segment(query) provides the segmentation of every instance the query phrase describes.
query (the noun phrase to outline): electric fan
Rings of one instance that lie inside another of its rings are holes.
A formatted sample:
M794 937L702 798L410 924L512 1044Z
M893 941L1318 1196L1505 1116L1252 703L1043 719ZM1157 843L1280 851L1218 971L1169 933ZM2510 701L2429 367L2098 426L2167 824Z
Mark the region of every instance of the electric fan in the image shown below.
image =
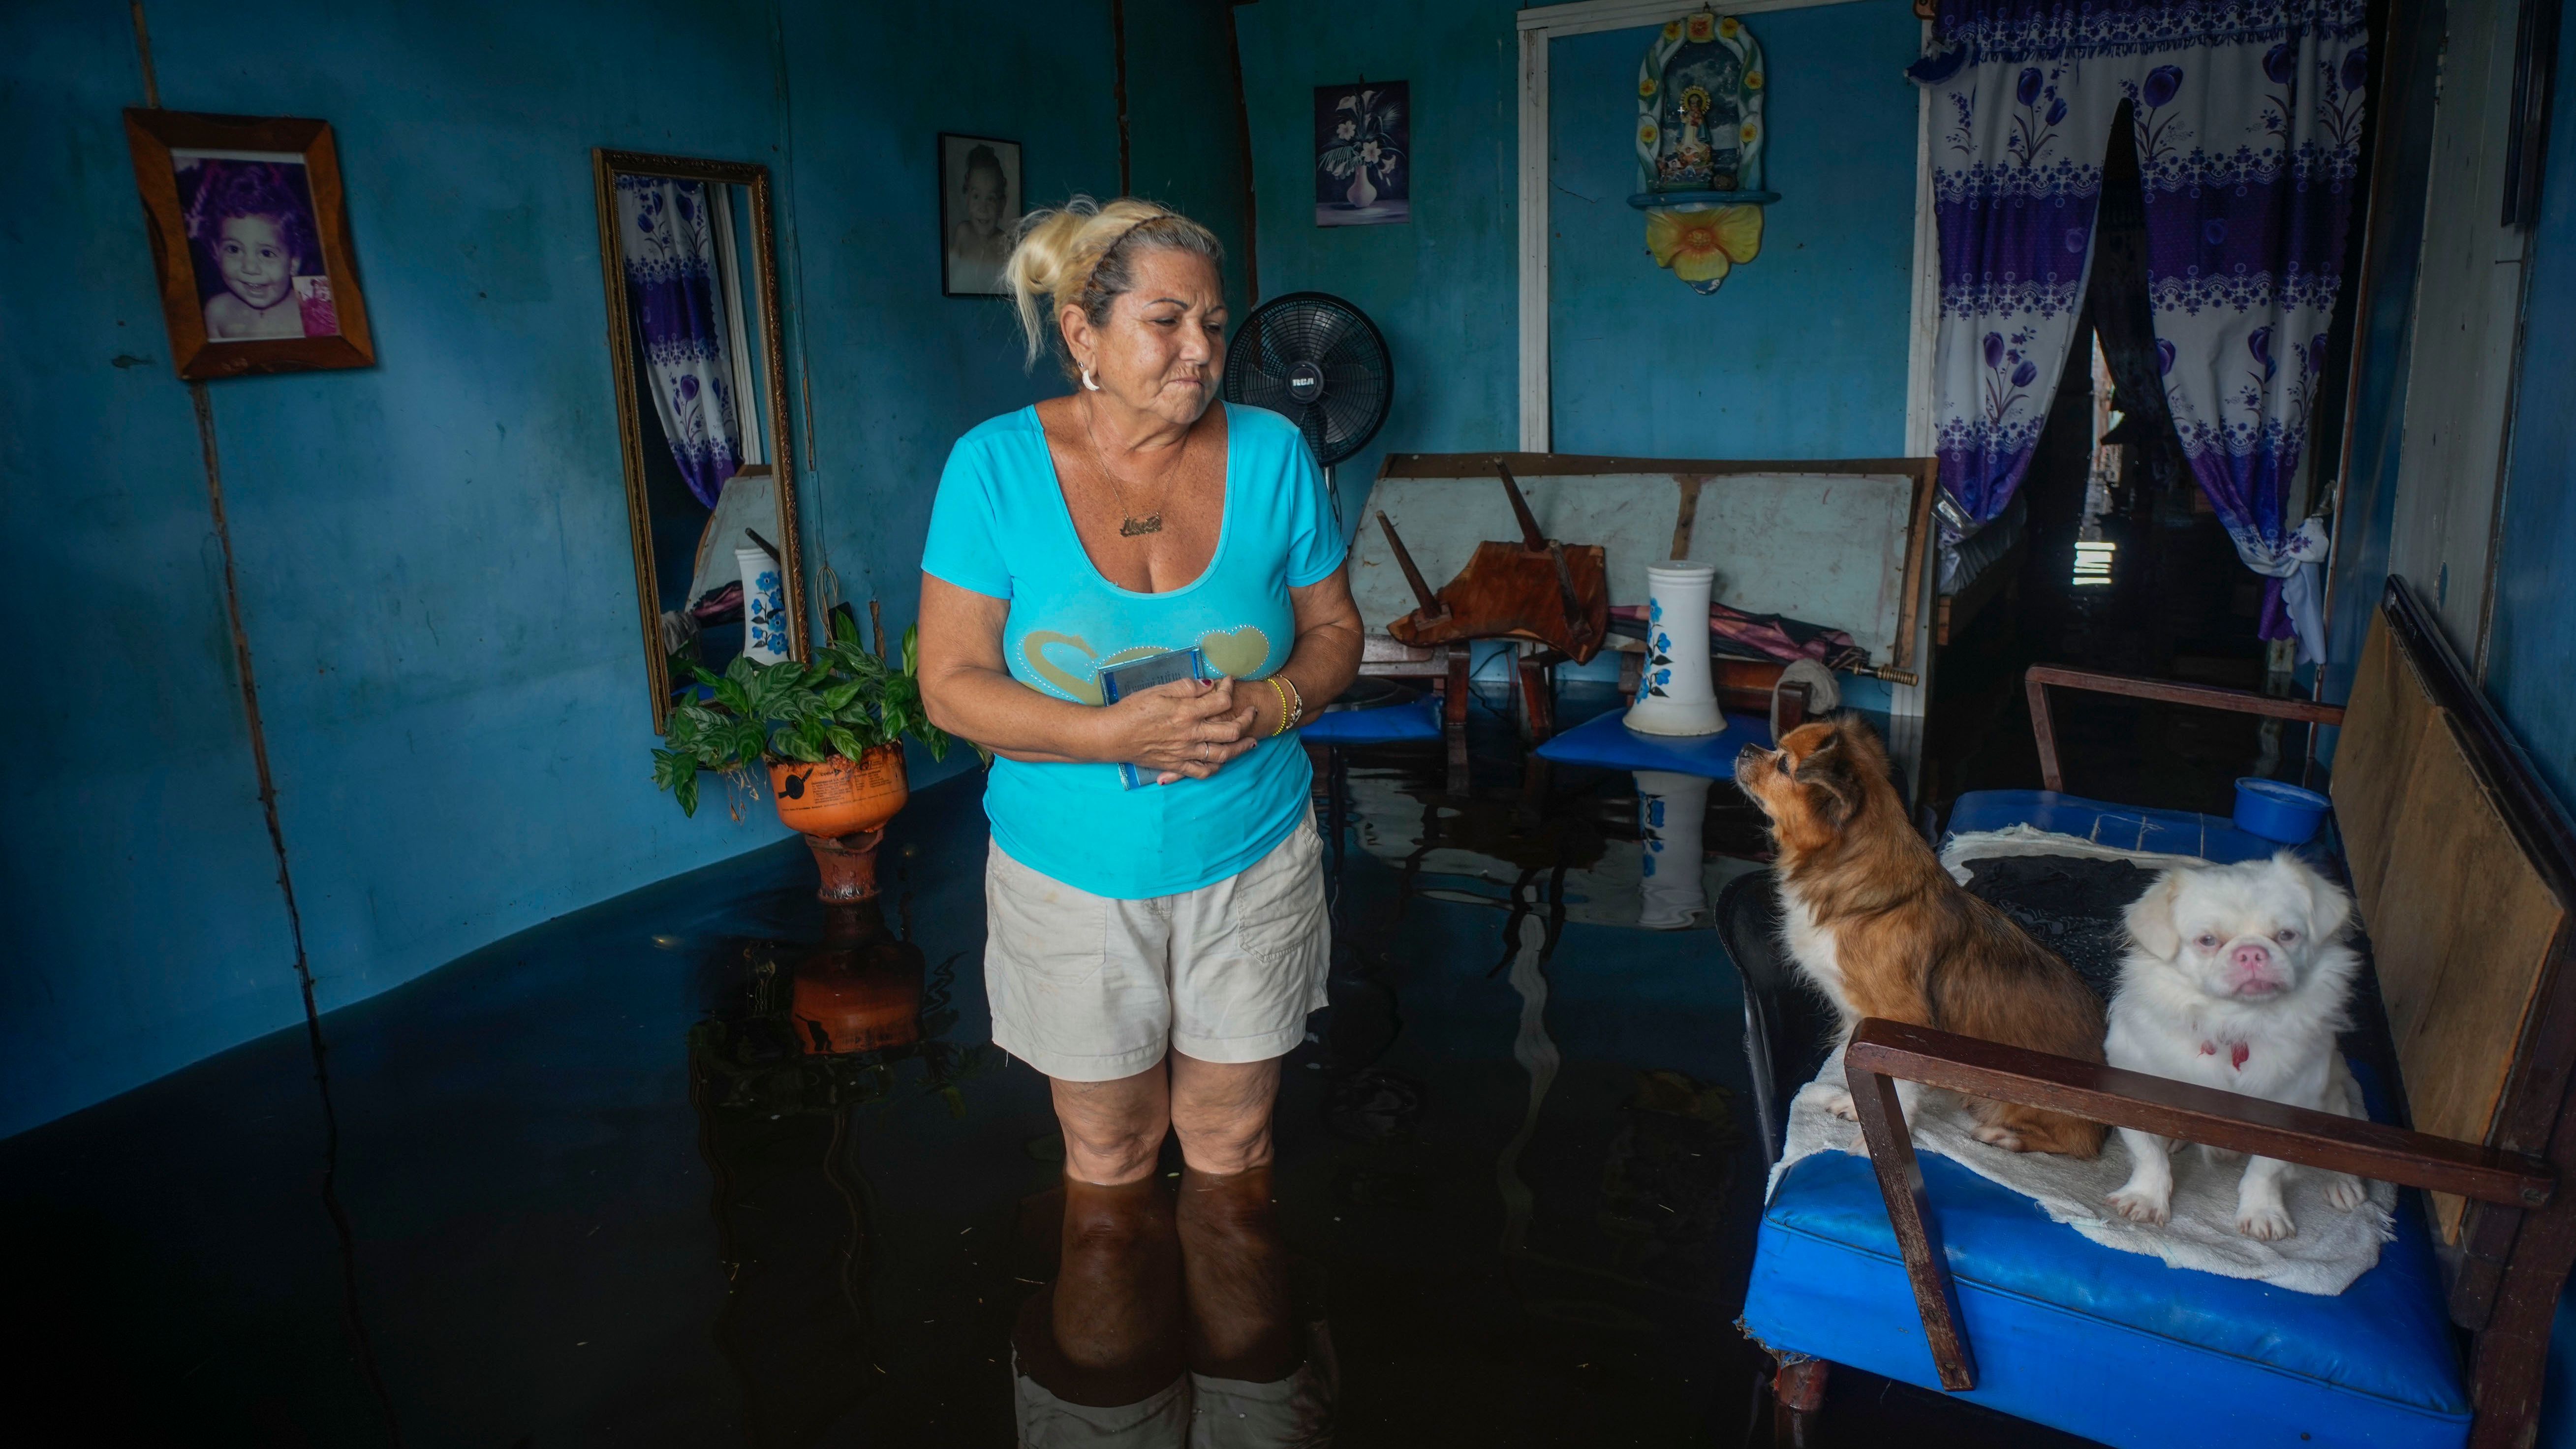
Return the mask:
M1342 521L1332 468L1363 448L1387 418L1392 388L1392 361L1380 332L1364 314L1348 302L1324 293L1297 291L1258 305L1237 332L1226 365L1222 391L1228 401L1270 409L1296 422L1324 470L1337 525Z

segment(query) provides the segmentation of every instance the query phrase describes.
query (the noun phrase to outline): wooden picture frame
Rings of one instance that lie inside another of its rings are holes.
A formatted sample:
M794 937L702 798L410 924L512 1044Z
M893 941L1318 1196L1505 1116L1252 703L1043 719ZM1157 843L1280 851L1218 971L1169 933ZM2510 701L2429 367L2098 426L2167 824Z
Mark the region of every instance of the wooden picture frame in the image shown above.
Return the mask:
M1024 151L1020 143L1001 139L944 132L937 135L936 173L939 190L939 245L942 295L954 298L1008 297L1010 293L999 271L1021 218L1027 211L1024 183ZM1002 182L998 208L999 255L980 258L963 255L954 244L962 230L971 226L966 188L972 179L969 172L983 168L979 153L990 158L1000 171Z
M326 121L128 109L124 115L176 372L184 380L372 365L376 359L352 248L334 134Z
M799 662L812 659L812 636L803 568L780 287L776 264L777 242L770 172L766 166L596 147L592 153L609 350L638 602L655 734L665 734L675 684L662 643L659 594L644 448L658 445L659 421L636 408L638 360L615 197L619 175L665 177L740 187L749 204L750 284L758 314L759 408L768 431L766 465L776 482L777 544L789 638L786 652Z

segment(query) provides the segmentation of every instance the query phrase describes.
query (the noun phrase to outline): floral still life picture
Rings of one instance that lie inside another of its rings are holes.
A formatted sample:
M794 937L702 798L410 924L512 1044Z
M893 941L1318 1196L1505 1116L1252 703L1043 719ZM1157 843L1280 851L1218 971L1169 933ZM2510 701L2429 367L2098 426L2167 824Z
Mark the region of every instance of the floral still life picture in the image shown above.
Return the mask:
M335 146L326 122L280 118L248 118L139 110L127 112L128 134L152 239L175 368L186 378L367 365L374 359L351 261Z
M1323 86L1315 88L1316 192L1316 226L1374 225L1409 222L1410 134L1409 84L1400 81Z

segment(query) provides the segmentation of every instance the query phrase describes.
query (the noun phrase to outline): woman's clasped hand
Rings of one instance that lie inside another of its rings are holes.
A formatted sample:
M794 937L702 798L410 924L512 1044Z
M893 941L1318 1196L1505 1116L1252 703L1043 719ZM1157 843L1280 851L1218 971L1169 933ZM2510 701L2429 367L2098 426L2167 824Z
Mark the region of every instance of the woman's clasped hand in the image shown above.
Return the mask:
M1158 772L1157 784L1170 784L1184 778L1205 779L1258 745L1257 703L1248 699L1238 705L1234 679L1221 677L1218 681L1179 680L1142 691L1106 708L1103 719L1110 731L1107 753L1118 759Z

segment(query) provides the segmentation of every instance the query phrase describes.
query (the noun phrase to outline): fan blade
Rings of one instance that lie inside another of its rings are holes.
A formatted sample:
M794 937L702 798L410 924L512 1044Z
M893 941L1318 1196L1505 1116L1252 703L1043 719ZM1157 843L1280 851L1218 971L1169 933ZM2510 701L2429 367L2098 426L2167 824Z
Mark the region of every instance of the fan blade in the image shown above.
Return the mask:
M1354 336L1365 336L1348 313L1318 309L1310 314L1310 327L1303 341L1302 353L1305 358L1320 363L1336 354Z

